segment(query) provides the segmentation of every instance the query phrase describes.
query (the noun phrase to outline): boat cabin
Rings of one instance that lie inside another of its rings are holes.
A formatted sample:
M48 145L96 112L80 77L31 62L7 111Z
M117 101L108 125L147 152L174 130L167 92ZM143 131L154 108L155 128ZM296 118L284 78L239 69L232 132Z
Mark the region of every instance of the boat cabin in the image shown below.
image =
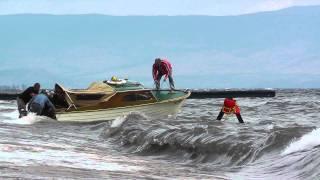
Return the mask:
M153 90L144 88L141 84L134 84L132 83L116 85L111 85L105 82L95 82L90 85L87 89L74 89L70 90L65 88L59 84L55 85L54 93L54 97L52 99L53 104L56 106L57 111L76 111L93 110L113 108L132 106L136 105L152 103L181 96L183 92L179 93L172 93L168 90L164 90L158 91Z

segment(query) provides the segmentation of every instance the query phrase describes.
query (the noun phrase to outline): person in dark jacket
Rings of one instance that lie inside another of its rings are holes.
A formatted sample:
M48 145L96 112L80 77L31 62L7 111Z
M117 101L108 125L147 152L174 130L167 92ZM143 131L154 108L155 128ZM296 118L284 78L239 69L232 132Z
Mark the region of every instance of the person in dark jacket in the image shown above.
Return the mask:
M49 99L45 94L37 94L39 95L35 95L30 101L28 106L28 110L31 112L36 113L36 115L42 116L46 116L56 120L55 107Z
M19 114L19 118L20 118L27 115L26 106L26 104L30 101L32 97L38 94L39 94L40 89L40 85L39 83L35 83L33 86L28 88L20 94L18 95L17 99L17 103Z
M244 122L240 113L240 109L236 102L236 100L232 98L225 98L223 107L222 108L217 118L217 120L221 120L224 114L235 114L239 122L240 123L244 123Z
M159 90L160 88L160 81L163 75L164 77L165 75L164 80L165 82L168 78L169 79L170 87L171 90L174 90L174 82L172 76L172 68L171 64L168 60L164 59L156 58L155 61L154 65L153 63L152 73L154 81L156 85L156 89Z

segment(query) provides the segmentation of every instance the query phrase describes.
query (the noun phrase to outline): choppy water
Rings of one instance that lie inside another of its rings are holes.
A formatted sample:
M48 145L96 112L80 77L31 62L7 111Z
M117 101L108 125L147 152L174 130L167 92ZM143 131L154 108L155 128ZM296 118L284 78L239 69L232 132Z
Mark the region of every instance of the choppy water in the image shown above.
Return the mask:
M17 119L15 101L0 101L0 178L61 179L71 178L90 179L112 178L117 179L217 179L316 179L320 178L320 130L319 126L320 118L320 90L280 90L275 98L248 98L238 99L246 124L238 124L235 117L229 116L222 122L215 121L223 99L187 100L176 120L169 118L165 119L151 120L139 114L132 114L122 119L118 119L110 123L106 122L90 124L58 123L52 120L31 115L22 119Z

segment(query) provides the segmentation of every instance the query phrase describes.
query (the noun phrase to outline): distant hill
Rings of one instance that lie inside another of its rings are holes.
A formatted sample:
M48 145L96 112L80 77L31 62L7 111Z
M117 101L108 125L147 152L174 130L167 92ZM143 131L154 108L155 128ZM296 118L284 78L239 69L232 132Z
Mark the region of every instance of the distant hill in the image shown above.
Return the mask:
M177 87L221 88L226 87L242 87L246 88L261 87L292 87L296 88L315 87L320 87L320 6L312 7L297 7L277 11L247 15L219 17L205 16L134 16L120 17L100 15L8 15L0 16L0 84L31 84L38 81L49 88L57 81L71 87L84 87L93 80L100 80L116 75L141 81L150 86L152 85L151 66L155 57L168 57L174 65L174 74Z

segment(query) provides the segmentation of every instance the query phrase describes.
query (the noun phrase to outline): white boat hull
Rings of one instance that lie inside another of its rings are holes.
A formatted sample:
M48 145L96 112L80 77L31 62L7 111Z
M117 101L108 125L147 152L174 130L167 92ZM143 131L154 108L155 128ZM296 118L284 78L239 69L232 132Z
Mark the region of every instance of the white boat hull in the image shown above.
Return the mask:
M119 117L125 116L131 113L140 113L145 115L149 118L152 119L166 117L170 115L175 116L179 111L184 100L183 98L178 100L161 102L149 104L140 105L124 107L116 108L104 109L89 111L80 111L60 113L57 114L57 120L63 122L87 122L108 121L113 120Z

